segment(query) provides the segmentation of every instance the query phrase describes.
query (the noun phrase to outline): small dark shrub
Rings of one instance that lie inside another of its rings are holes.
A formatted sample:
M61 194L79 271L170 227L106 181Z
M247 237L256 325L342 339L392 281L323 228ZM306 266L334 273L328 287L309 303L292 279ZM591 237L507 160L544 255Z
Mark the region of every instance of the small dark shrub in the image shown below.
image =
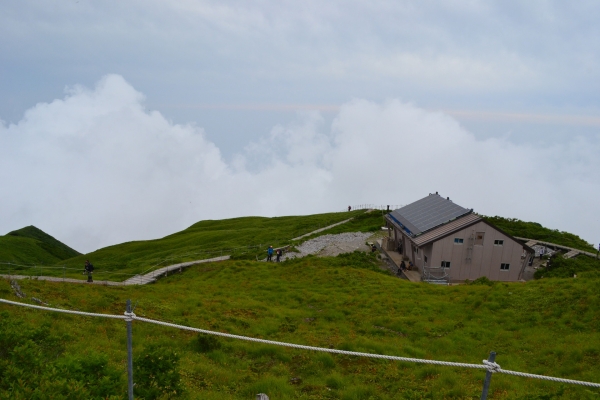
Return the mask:
M286 322L281 324L280 323L279 330L281 332L287 332L292 333L296 331L297 327L298 326L290 322Z
M201 353L207 353L214 350L221 348L221 344L219 340L216 336L199 333L194 342L195 350Z
M468 283L470 285L483 285L492 286L496 283L483 275L482 277L478 278L477 279L473 281Z

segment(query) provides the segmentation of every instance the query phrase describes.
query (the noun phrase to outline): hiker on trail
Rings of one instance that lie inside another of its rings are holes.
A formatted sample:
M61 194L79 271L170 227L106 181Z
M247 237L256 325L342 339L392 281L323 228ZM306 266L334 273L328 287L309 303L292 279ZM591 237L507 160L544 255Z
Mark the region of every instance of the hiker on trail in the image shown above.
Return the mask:
M375 252L377 249L375 244L371 244L371 252Z
M274 251L272 246L269 246L268 250L267 251L268 255L267 260L267 262L272 261L272 256Z
M92 274L94 269L93 265L87 260L85 261L84 270L84 274L88 273L87 274L88 276L87 282L93 282Z
M348 210L350 213L351 209L351 206L348 206Z
M282 251L281 249L277 249L276 252L276 262L280 262L280 259L282 255Z
M542 260L544 253L545 252L543 247L541 247L539 251L539 256L540 260Z
M400 270L402 271L406 271L406 265L404 261L405 260L401 261L400 266Z

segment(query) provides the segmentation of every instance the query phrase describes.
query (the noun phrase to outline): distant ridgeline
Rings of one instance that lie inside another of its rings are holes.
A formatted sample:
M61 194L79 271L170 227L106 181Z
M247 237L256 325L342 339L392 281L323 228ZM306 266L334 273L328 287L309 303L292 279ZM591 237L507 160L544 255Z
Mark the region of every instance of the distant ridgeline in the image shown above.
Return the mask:
M211 220L201 221L184 230L159 239L127 242L99 249L85 256L37 228L32 226L13 231L0 238L0 262L9 262L30 265L34 264L50 266L58 264L78 269L88 257L95 265L105 271L115 271L131 273L139 273L156 264L163 265L206 258L227 253L237 258L254 259L258 256L263 256L268 245L281 246L290 244L290 239L320 228L351 218L350 222L342 224L321 233L326 234L332 233L377 231L384 223L380 212L365 213L362 209L357 211L269 218L259 217L244 217L222 220ZM538 223L509 218L481 216L510 235L546 241L595 253L594 247L576 235L546 228ZM230 252L235 248L242 249L237 252ZM247 249L253 245L256 249Z
M80 253L39 229L34 226L29 226L24 228L10 232L4 236L0 236L0 261L29 264L34 264L36 263L50 265L80 255Z

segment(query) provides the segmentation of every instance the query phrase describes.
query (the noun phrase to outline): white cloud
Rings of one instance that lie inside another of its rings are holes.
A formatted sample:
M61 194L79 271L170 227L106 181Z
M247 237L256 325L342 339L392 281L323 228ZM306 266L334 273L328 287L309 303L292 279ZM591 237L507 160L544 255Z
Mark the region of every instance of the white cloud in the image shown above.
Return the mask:
M589 240L597 240L598 230L593 217L600 188L596 175L600 169L599 142L576 137L566 145L516 145L503 139L478 140L447 114L426 111L414 105L391 100L381 105L357 99L342 106L331 127L326 126L318 113L301 113L296 122L276 127L260 141L251 144L230 164L223 159L218 148L206 138L201 127L172 124L159 113L144 109L144 96L117 74L102 79L92 91L79 86L69 90L64 99L32 106L18 124L0 126L0 225L5 232L33 224L79 250L86 251L123 241L155 238L178 231L199 220L248 215L284 215L334 211L355 203L406 204L435 191L479 212L537 221L553 228L572 231Z

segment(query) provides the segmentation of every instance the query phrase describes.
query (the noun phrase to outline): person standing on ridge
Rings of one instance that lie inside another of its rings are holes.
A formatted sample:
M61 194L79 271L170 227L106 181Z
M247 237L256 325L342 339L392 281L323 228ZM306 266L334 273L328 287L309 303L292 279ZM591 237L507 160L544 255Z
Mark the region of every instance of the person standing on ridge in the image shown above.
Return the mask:
M87 260L85 261L84 270L84 274L88 273L87 274L88 277L87 282L93 282L92 274L94 269L93 265Z
M276 252L276 262L280 263L280 259L282 255L282 251L281 249L277 249Z
M268 255L267 260L267 262L272 261L272 259L273 251L274 251L272 246L269 246L268 250L267 251Z

